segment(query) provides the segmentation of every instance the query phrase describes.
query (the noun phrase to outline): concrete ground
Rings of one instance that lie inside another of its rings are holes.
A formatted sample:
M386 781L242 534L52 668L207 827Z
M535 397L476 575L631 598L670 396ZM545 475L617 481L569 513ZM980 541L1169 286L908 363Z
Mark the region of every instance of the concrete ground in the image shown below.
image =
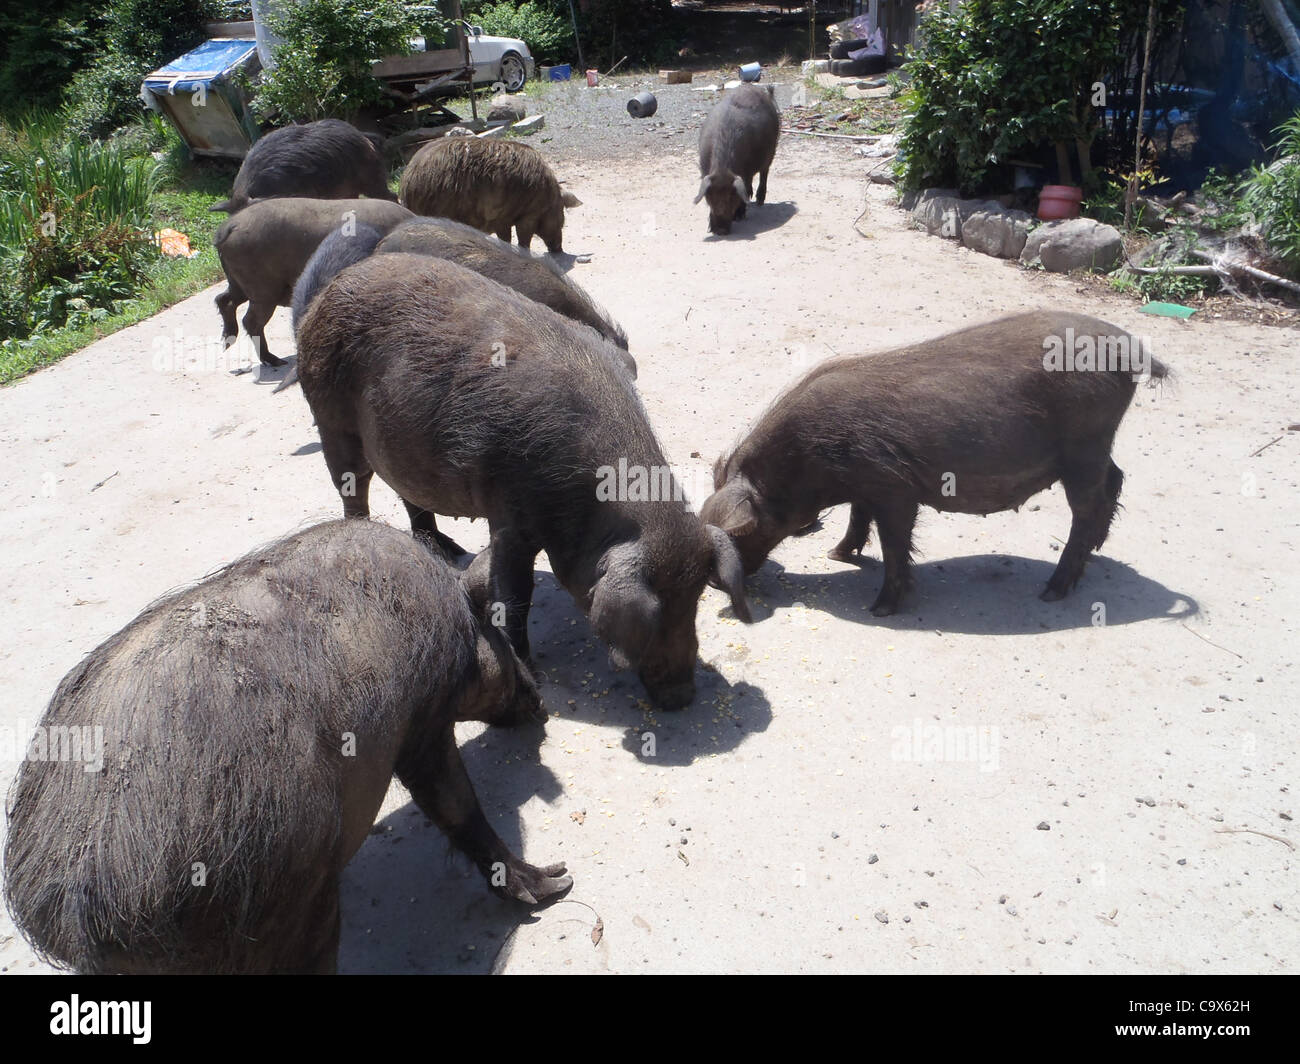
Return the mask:
M459 729L468 768L497 831L535 864L566 860L576 884L566 900L533 913L497 899L394 784L375 830L344 875L343 972L1288 972L1300 961L1294 817L1300 693L1300 469L1295 331L1221 320L1147 318L1133 302L1072 278L1032 273L911 230L884 190L864 183L868 162L841 144L788 138L773 169L768 202L726 240L708 238L688 138L664 137L664 149L619 162L565 154L555 165L584 204L569 214L566 249L593 256L572 273L627 327L645 402L671 462L685 470L698 500L712 463L783 385L826 356L888 347L1021 309L1044 307L1092 312L1152 342L1177 375L1170 385L1140 389L1115 443L1126 476L1121 517L1072 598L1048 605L1036 599L1070 525L1060 488L990 518L922 513L915 591L897 616L875 620L867 610L882 577L874 546L860 570L826 558L848 518L835 510L818 533L785 542L748 586L756 623L742 626L711 588L700 605L700 696L684 713L648 713L634 677L609 672L606 654L541 559L531 632L551 716L544 732ZM340 512L302 393L227 371L211 289L0 393L0 455L14 501L0 516L0 589L9 635L0 648L0 724L14 732L34 726L61 676L162 592L196 579L269 539ZM43 970L5 915L0 921L0 967L12 973ZM443 528L471 549L486 545L485 523L445 522ZM376 481L375 518L403 526L401 503ZM283 354L292 349L284 310L268 333ZM6 790L18 766L0 764Z

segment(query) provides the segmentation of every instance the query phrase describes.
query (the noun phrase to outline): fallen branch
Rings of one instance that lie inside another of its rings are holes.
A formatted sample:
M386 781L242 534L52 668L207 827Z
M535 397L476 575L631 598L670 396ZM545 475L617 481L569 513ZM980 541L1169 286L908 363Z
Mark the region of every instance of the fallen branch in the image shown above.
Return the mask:
M1216 648L1228 653L1241 660L1245 660L1243 656L1206 638L1190 628L1185 623L1180 626L1197 638Z
M620 66L627 60L628 56L625 56L621 59L603 75L602 76L608 77Z
M1251 833L1283 843L1290 849L1294 851L1296 847L1292 841L1282 836L1248 828L1222 828L1216 829L1216 833Z
M1228 270L1239 271L1257 279L1286 288L1300 294L1300 284L1237 261L1231 260L1202 251L1195 248L1191 253L1196 257Z
M1182 266L1160 267L1146 267L1133 265L1130 261L1128 268L1134 272L1149 274L1166 274L1208 276L1220 276L1220 271L1212 266Z
M1268 448L1285 438L1285 436L1278 436L1253 452L1248 457L1254 457L1258 455Z

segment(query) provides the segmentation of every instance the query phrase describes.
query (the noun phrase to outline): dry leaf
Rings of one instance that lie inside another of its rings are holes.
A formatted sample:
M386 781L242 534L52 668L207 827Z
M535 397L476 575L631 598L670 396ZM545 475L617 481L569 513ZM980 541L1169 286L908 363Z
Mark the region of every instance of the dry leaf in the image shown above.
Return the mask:
M586 814L584 809L580 811L571 812L570 819L579 824L584 823Z
M596 922L591 932L591 938L594 946L598 946L603 936L603 920L597 915Z
M680 850L677 850L677 856L689 867L690 862L686 855Z

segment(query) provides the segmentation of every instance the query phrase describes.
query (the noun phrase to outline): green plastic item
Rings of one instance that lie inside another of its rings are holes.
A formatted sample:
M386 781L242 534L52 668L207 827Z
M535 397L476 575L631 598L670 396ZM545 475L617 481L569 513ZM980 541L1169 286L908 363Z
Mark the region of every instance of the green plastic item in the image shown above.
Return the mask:
M1140 308L1140 312L1160 316L1184 319L1189 317L1197 311L1193 308L1177 304L1162 302L1151 302Z

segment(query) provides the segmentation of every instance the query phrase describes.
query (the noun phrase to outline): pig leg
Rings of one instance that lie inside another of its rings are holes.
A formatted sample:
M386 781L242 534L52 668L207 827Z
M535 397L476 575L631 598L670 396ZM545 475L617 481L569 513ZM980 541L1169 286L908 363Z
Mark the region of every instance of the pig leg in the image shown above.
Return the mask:
M322 449L331 477L342 499L345 518L369 518L368 490L373 471L365 457L364 450L360 437L347 433L321 430Z
M437 530L435 515L430 511L421 508L403 499L411 524L413 533L418 537L422 536L433 541L446 557L453 562L469 553L452 539Z
M759 174L759 183L756 198L756 202L761 205L765 203L768 169L762 169Z
M836 561L852 562L855 555L859 555L863 547L869 538L872 515L870 510L862 504L855 503L851 506L849 526L842 540L828 552L828 557Z
M495 234L502 242L509 244L511 241L511 227L508 225L496 229Z
M222 320L223 327L222 342L226 349L235 343L238 335L238 327L236 323L235 315L236 309L247 300L247 296L235 281L227 279L227 290L217 296L215 302Z
M535 225L532 221L526 222L521 221L516 223L515 227L519 246L526 249L530 247L531 241L536 231Z
M1080 579L1090 554L1104 544L1117 508L1124 475L1114 462L1108 460L1106 468L1085 475L1068 473L1061 478L1073 516L1070 535L1056 568L1040 597L1044 601L1057 601L1065 597Z
M417 805L447 836L454 845L468 856L488 879L490 886L500 896L533 904L568 890L573 883L563 863L542 867L530 866L514 854L490 827L480 805L456 745L451 723L447 722L419 741L405 745L395 767L397 777L408 789Z
M884 583L871 609L874 616L881 617L894 614L903 595L910 587L912 582L910 566L912 547L912 536L918 509L916 502L906 501L873 506L871 512L876 521L884 561L885 573Z
M516 534L508 530L495 529L491 531L490 548L489 592L492 602L504 603L505 609L505 633L519 658L527 663L530 659L527 625L534 587L534 563L538 550L528 545Z
M314 936L315 951L298 962L285 967L286 974L306 974L329 975L337 974L338 954L341 925L338 884L335 880L330 897L316 904L316 910L308 925L319 931Z
M263 331L265 326L274 312L275 305L264 307L254 302L250 302L248 311L244 314L243 323L245 332L254 342L262 363L268 366L277 367L285 365L285 361L272 354L267 346Z

